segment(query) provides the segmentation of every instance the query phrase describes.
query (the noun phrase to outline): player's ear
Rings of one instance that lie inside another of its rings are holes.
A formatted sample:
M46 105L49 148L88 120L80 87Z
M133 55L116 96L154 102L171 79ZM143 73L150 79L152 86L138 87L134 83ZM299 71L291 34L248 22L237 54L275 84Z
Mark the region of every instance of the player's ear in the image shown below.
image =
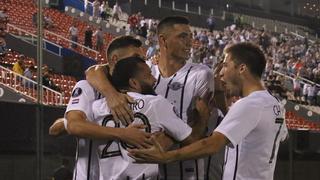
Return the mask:
M129 81L129 86L134 89L139 89L139 84L137 80L133 78L130 78Z
M244 64L240 64L239 72L240 74L244 73L247 69L247 66Z

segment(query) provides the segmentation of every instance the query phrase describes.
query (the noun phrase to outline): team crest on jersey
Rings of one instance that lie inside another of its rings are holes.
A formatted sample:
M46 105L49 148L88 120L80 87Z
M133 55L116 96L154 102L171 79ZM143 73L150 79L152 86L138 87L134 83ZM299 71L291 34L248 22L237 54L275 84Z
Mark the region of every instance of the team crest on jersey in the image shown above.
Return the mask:
M279 105L274 105L273 108L274 114L277 116L279 116L281 112L281 109Z
M178 82L174 82L172 83L169 85L168 85L170 89L174 90L175 91L176 91L182 88L184 86L180 83Z
M82 92L82 89L78 87L77 88L73 90L72 95L73 98L80 96Z

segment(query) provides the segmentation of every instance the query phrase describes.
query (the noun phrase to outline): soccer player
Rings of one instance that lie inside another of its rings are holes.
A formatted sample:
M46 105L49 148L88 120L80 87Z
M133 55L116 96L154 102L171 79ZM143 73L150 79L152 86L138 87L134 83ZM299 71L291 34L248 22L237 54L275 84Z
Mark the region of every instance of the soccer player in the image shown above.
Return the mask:
M152 74L157 80L154 88L156 93L168 99L177 109L178 116L186 123L191 124L196 122L188 122L187 112L191 105L192 98L196 96L201 96L208 91L213 91L214 87L213 73L211 71L207 66L190 63L186 63L189 57L192 44L192 32L191 32L188 19L181 17L176 16L164 18L158 25L157 33L160 49L159 65L154 65L149 62ZM203 159L199 160L194 160L172 164L161 168L161 178L166 179L195 179L204 177L206 168ZM97 83L92 85L98 89L107 89L103 83ZM100 75L96 75L92 77L100 77L104 75L101 71Z
M274 172L280 141L284 140L287 136L287 130L284 118L284 109L277 98L273 97L264 87L261 80L262 74L265 68L266 61L263 52L255 45L248 43L239 43L226 48L224 52L225 53L224 66L221 72L222 79L226 84L227 89L231 91L236 91L240 90L242 98L232 105L230 109L221 123L213 132L211 136L179 149L166 152L162 150L160 146L147 149L148 150L129 150L131 156L140 161L149 162L166 163L174 161L196 158L207 155L214 154L226 146L226 157L223 178L225 180L235 179L240 180L249 179L272 180ZM154 144L158 144L154 139Z
M178 142L182 142L182 144L188 144L196 140L201 138L205 131L208 118L209 118L209 108L205 106L204 101L196 100L195 105L197 107L198 113L195 117L198 121L194 123L192 129L185 123L181 120L175 112L175 108L168 100L161 96L155 94L153 87L155 80L151 73L151 71L143 59L136 57L131 57L120 60L115 67L112 76L112 82L119 91L125 92L135 99L135 103L130 105L132 110L135 111L133 124L145 124L147 132L162 132L168 135ZM158 175L158 165L152 164L134 164L131 159L127 155L126 149L129 147L126 143L120 142L109 141L104 144L99 146L100 166L100 172L103 179L156 179ZM106 103L104 99L94 101L93 106L94 117L96 121L103 126L119 127L123 127L122 125L113 120L113 118L108 108L106 108Z
M119 129L103 127L98 125L93 122L92 109L92 105L93 101L102 98L101 94L96 91L85 79L77 83L73 89L72 96L67 107L65 115L65 119L58 119L50 129L50 134L58 134L66 130L70 134L74 135L78 137L76 161L76 164L73 178L78 180L85 179L99 179L99 173L98 158L96 152L96 146L93 142L92 139L122 140L139 147L147 146L149 134L148 134L137 129L142 126L135 125L136 128L131 127L124 129ZM140 41L129 36L123 36L113 40L107 50L107 55L110 62L109 66L111 72L116 61L120 58L135 56L143 56L141 49L141 43ZM65 126L62 125L65 121Z

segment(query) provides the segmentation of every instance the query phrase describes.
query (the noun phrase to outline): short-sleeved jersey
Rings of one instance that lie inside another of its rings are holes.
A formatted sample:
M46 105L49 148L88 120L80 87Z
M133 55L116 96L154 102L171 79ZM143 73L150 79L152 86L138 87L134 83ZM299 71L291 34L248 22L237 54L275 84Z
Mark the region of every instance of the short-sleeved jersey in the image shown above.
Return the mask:
M85 138L77 138L76 164L75 165L73 179L77 180L98 179L99 175L99 167L96 146L91 139ZM86 114L87 120L91 121L93 120L92 107L93 102L101 97L100 93L99 93L85 80L77 82L72 92L72 95L69 101L65 114L70 111L74 110L81 111Z
M287 128L284 119L284 109L277 99L271 95L267 90L252 92L250 95L239 100L234 104L232 106L226 116L221 123L215 130L225 135L231 143L226 147L225 158L225 165L223 179L226 180L232 179L241 180L255 179L264 180L272 180L276 162L280 141L284 140L287 136Z
M182 118L184 122L187 122L187 110L190 104L193 97L198 96L202 96L205 92L214 90L214 86L213 75L212 71L206 66L198 64L190 63L186 63L180 70L170 77L166 78L162 77L159 70L158 66L156 65L151 66L152 75L157 79L156 84L154 88L157 94L161 95L167 99L177 108L180 118Z
M177 141L181 141L188 137L191 134L192 130L186 123L182 122L180 118L176 115L174 106L167 100L161 96L147 95L138 94L138 93L129 92L128 95L135 99L135 103L130 105L131 109L135 112L133 124L144 124L147 126L146 131L151 133L156 132L164 132L173 138ZM137 164L133 163L134 160L127 155L127 148L130 146L122 142L111 141L99 146L98 151L100 155L100 177L105 180L118 179L156 179L158 175L158 164ZM106 100L102 99L93 103L93 111L95 119L98 123L104 126L125 127L113 121L112 116L109 109L104 107L106 107Z
M158 66L150 63L148 64L151 69L152 74L157 80L156 84L154 88L157 94L161 95L170 101L177 109L178 114L181 119L186 123L190 123L188 121L187 112L190 105L193 97L197 96L201 96L205 94L205 92L214 90L214 82L213 73L207 66L198 64L191 63L187 63L173 75L170 77L164 78L161 74ZM161 178L168 179L196 179L205 177L206 170L205 165L203 158L196 160L192 160L176 163L171 163L161 167ZM212 129L208 131L212 132Z

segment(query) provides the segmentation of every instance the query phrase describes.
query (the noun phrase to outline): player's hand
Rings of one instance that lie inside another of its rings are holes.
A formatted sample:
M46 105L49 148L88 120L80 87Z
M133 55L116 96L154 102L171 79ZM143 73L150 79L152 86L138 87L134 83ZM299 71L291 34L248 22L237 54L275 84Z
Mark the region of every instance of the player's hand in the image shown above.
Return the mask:
M137 161L135 162L137 163L168 163L169 157L168 159L167 154L163 149L157 140L153 137L151 138L153 145L151 148L145 149L128 149L128 155Z
M107 100L107 104L108 106L111 110L111 112L115 120L119 122L119 121L125 126L129 124L133 121L134 117L132 110L130 109L128 104L130 103L134 103L134 101L131 97L126 94L115 92L115 93L108 97Z
M149 148L153 145L150 138L151 136L151 134L143 131L144 130L141 130L146 128L146 126L142 124L130 124L125 130L121 140L125 142L138 148Z
M197 98L195 103L195 107L197 112L201 118L202 119L208 120L210 115L213 108L213 92L211 92L207 91L204 95L204 96L200 98L200 97Z
M49 135L56 136L60 135L64 132L66 131L64 125L63 118L60 118L58 119L50 126L49 131Z

